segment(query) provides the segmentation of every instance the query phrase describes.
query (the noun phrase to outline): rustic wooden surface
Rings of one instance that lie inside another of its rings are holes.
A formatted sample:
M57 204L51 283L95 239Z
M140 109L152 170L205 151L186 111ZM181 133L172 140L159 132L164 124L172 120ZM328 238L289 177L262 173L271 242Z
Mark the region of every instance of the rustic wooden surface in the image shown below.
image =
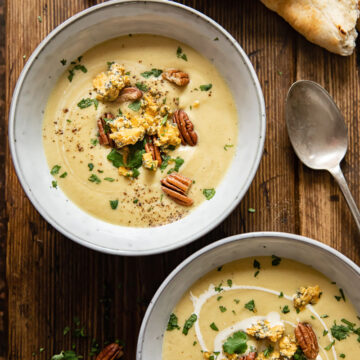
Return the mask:
M287 91L293 81L304 78L317 81L330 91L343 113L349 128L349 150L343 165L344 172L356 200L360 205L359 112L360 86L359 65L355 55L345 58L331 54L307 42L286 23L256 0L205 0L181 1L212 17L227 29L234 36L249 55L259 77L264 93L267 111L267 135L263 158L252 186L240 205L224 222L208 235L188 246L167 254L148 257L128 258L103 255L79 246L59 234L38 214L24 194L17 179L12 165L6 138L7 118L12 91L26 59L45 36L55 27L72 15L85 8L100 2L95 0L8 0L5 8L4 0L0 0L0 164L0 359L32 359L50 359L51 355L75 346L77 352L90 359L89 351L93 337L100 345L118 338L126 343L125 360L134 359L137 335L142 317L151 298L163 279L179 262L199 248L225 236L252 231L269 230L302 234L316 239L332 246L360 264L359 235L341 193L329 174L310 170L301 165L292 151L286 132L284 117L284 102ZM86 337L76 337L74 331L64 336L63 331L66 326L79 327L73 317L79 317L80 327L85 326ZM256 213L248 213L248 207L256 208ZM6 17L6 46L4 27Z

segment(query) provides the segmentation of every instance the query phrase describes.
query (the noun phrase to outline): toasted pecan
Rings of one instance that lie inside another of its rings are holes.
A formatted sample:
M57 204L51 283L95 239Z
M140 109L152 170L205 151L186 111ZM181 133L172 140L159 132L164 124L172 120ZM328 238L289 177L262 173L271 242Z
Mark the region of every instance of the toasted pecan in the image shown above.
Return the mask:
M193 123L192 123L187 114L184 110L178 110L174 112L173 117L173 122L177 124L180 134L181 141L183 145L189 144L187 145L193 146L197 144L198 137L194 129Z
M152 155L153 160L157 160L158 162L158 166L160 166L162 164L162 160L160 151L159 147L154 144L155 138L155 136L148 138L146 143L145 146L145 150L147 153L151 153Z
M123 354L122 346L117 345L119 344L113 343L107 346L100 352L96 358L96 360L113 360L120 359Z
M99 120L98 118L97 124L99 132L99 141L101 145L108 145L112 147L113 147L113 141L110 137L109 134L107 134L105 130L106 126L105 120L103 119L113 119L114 117L112 113L105 113Z
M189 75L186 73L176 69L170 69L168 70L163 72L162 75L163 79L165 79L171 82L176 84L178 86L184 86L188 84L189 82Z
M118 98L117 101L118 102L134 101L139 99L141 98L143 94L141 90L136 87L126 87L122 89Z
M193 204L193 200L186 195L192 183L192 180L180 174L176 173L172 173L160 181L162 185L161 187L164 192L174 201L179 204L185 206L190 206Z
M298 343L307 359L312 360L316 359L319 352L319 348L317 338L310 324L306 323L302 323L300 322L295 329L295 336Z

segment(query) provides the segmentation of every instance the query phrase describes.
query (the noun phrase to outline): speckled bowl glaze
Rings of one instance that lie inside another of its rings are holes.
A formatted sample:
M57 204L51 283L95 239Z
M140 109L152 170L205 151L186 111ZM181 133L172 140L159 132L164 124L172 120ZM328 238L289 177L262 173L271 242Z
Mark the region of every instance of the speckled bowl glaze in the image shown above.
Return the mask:
M360 294L359 290L360 278L360 268L348 258L332 248L317 241L296 235L276 232L260 232L232 236L218 241L200 250L181 263L164 281L154 296L149 305L143 320L139 335L137 349L137 360L158 360L162 358L163 335L166 328L170 313L188 288L200 278L210 271L224 264L240 259L255 256L270 256L274 254L281 257L295 260L312 267L325 275L343 289L357 311L360 312Z
M218 225L235 208L246 192L256 172L262 154L266 128L264 100L256 74L247 56L233 37L214 21L199 12L185 6L166 1L153 0L149 1L110 1L90 8L70 18L49 34L36 49L27 62L15 88L9 116L9 142L14 165L21 184L30 200L42 216L59 231L69 238L94 250L121 255L140 255L164 252L186 244L200 237ZM88 214L69 201L61 189L54 191L51 187L51 178L42 143L42 120L48 97L57 80L64 70L60 62L62 58L71 59L75 58L93 46L109 39L130 33L150 33L174 38L191 46L211 61L218 69L228 84L233 94L238 111L238 144L233 162L217 189L216 196L210 201L206 201L198 207L188 216L179 221L164 226L151 228L136 228L117 226L97 219ZM212 41L216 37L220 41Z

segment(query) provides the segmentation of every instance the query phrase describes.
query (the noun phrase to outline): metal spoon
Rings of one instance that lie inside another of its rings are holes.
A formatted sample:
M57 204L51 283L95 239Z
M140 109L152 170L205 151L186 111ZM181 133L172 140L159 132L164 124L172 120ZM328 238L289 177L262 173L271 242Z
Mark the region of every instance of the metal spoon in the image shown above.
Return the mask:
M356 222L357 226L360 232L360 212L352 196L340 167L340 163L346 153L348 144L347 135L347 128L341 113L333 100L326 90L316 83L308 80L302 80L294 83L289 90L286 102L286 118L288 134L293 147L297 155L304 164L313 169L328 170L336 180L340 187Z

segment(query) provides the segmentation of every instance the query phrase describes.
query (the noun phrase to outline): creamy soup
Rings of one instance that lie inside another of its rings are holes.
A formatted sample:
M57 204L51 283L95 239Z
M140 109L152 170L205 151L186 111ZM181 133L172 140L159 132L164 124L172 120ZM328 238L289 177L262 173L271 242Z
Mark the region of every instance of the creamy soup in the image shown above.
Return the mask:
M93 48L75 60L62 59L65 70L49 97L43 124L43 143L48 163L54 178L52 185L55 191L59 188L77 205L95 217L116 224L141 227L161 225L180 219L202 202L216 196L216 188L227 170L235 152L237 137L237 111L229 88L215 67L206 59L193 49L172 39L150 35L130 35L110 40ZM160 181L172 172L187 177L186 194L175 203L171 190L163 191ZM180 110L185 112L194 130L185 127L184 131L194 131L198 140L196 145L186 143L173 115ZM140 99L127 100L121 97L129 87L135 93L140 91ZM161 152L161 160L157 161L148 147L153 142ZM175 78L165 77L169 69L177 70ZM172 79L183 81L186 74L186 85L176 84ZM112 136L111 145L105 144L107 136ZM183 206L182 200L190 202L192 206ZM98 130L103 126L105 134ZM152 124L157 121L158 129ZM103 122L98 125L99 118Z
M343 359L360 360L360 322L356 312L343 290L338 288L336 284L312 268L291 260L274 257L257 257L236 261L214 270L196 282L184 295L171 314L163 344L163 360L224 359L264 360L287 359L304 360L313 358L318 360ZM304 338L308 344L311 333L315 339L312 348L304 347Z

